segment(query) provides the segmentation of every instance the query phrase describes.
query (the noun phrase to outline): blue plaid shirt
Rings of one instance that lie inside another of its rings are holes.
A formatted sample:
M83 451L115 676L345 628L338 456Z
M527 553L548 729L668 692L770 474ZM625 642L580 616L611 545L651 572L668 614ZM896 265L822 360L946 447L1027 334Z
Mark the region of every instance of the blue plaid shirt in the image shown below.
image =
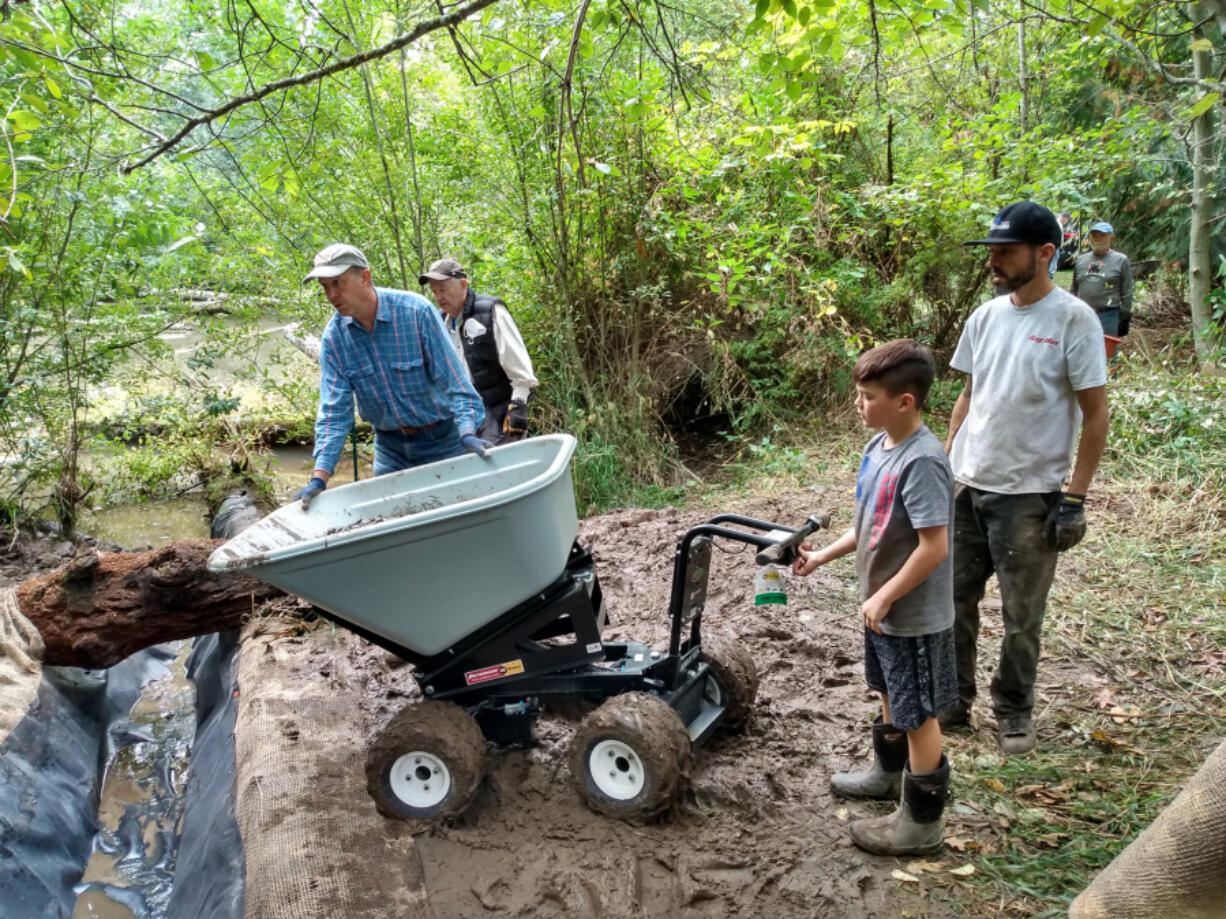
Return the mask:
M368 333L354 318L334 314L322 336L320 350L320 402L315 427L314 467L333 473L353 423L354 397L361 416L377 430L395 430L403 426L418 427L453 418L461 435L475 432L484 418L484 408L442 324L438 310L421 296L410 292L375 287L378 299L374 330Z

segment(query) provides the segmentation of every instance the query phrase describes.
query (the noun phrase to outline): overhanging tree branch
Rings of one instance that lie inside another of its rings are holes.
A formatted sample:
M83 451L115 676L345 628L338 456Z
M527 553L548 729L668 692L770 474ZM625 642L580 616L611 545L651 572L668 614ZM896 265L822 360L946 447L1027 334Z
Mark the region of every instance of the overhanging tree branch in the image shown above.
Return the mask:
M420 23L411 30L380 46L338 60L328 65L299 75L270 82L250 92L233 98L222 105L205 111L200 115L186 120L181 128L156 146L146 155L135 163L125 164L121 169L122 174L128 174L154 161L175 147L197 128L210 123L241 108L281 91L319 81L329 76L387 56L412 43L430 32L453 26L498 0L471 0L446 14Z
M1111 28L1102 28L1102 34L1125 47L1137 62L1171 85L1196 87L1204 92L1217 92L1226 96L1226 83L1210 79L1206 76L1181 77L1171 72L1167 65L1152 56L1135 43ZM1087 29L1091 21L1069 16L1061 16L1028 0L1020 0L1021 4L1047 19ZM1111 23L1132 34L1163 35L1167 33L1145 32L1086 5L1088 9L1104 17ZM1194 21L1183 34L1204 25L1204 21ZM1188 4L1192 10L1196 10L1199 4Z

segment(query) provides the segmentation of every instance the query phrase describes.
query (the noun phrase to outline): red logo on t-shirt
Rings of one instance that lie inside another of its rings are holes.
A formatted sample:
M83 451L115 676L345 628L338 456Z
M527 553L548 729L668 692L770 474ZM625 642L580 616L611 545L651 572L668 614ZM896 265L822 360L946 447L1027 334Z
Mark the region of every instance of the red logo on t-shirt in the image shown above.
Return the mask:
M1054 346L1058 346L1060 343L1058 339L1050 338L1042 338L1033 334L1028 336L1028 340L1042 344L1046 344Z
M876 497L873 515L873 522L870 532L869 549L875 549L880 535L889 522L899 479L898 475L883 474Z

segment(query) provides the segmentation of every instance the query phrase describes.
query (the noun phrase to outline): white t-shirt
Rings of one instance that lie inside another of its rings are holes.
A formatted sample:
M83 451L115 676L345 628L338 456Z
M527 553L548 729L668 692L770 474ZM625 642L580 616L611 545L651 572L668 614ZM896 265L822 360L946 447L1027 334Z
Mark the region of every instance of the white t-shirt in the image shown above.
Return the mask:
M1084 303L1058 287L1041 300L1024 308L1013 305L1009 294L989 301L971 313L950 365L972 376L970 409L953 442L951 460L955 480L985 491L1012 494L1053 492L1061 488L1069 468L1080 419L1076 392L1106 385L1107 369L1103 332L1095 312Z

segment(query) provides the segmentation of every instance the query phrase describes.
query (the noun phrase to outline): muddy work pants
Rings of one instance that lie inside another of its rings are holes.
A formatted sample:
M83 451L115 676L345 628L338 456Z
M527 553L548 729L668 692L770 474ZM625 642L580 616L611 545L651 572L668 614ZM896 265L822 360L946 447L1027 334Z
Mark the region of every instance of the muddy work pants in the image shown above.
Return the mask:
M997 671L989 686L997 718L1032 712L1043 619L1058 554L1049 544L1045 532L1047 515L1060 493L1022 494L997 494L958 484L955 489L953 556L954 628L960 700L969 706L977 694L976 679L977 641L980 623L980 605L988 578L995 572L1000 586L1004 632Z
M523 435L517 434L512 435L504 432L503 427L506 416L509 410L510 401L485 406L485 418L477 435L495 446L514 442L522 439Z

